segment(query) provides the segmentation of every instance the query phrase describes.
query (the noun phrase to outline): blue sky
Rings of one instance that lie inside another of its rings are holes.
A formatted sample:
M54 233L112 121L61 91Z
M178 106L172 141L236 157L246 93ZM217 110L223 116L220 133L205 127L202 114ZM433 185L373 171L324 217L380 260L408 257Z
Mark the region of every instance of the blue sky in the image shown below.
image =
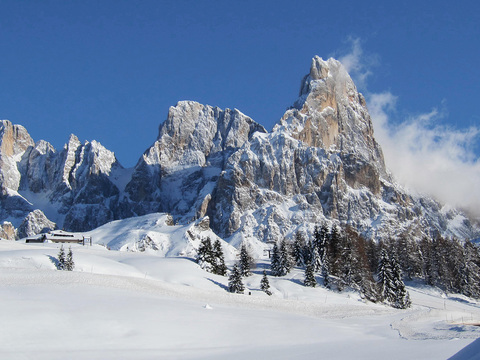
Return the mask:
M394 133L402 133L397 127L423 119L420 131L436 131L426 148L438 147L442 142L442 131L447 133L450 142L462 135L455 145L460 153L453 154L466 164L478 168L479 141L477 136L466 136L480 126L479 100L480 96L480 3L473 1L378 1L362 2L340 1L120 1L44 1L0 0L0 117L25 126L35 140L46 139L59 150L73 132L82 141L95 139L114 152L125 167L133 166L145 149L155 141L159 125L167 116L168 108L180 100L192 100L221 107L237 108L270 129L296 98L302 76L308 72L313 55L349 59L350 68L359 88L372 101L381 100L380 104L369 103L385 128L382 142L394 141Z

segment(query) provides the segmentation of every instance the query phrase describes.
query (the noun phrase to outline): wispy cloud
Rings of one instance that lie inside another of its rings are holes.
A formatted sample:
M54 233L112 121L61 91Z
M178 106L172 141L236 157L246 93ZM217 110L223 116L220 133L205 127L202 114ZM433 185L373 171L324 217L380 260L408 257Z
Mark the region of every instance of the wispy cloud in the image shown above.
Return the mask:
M476 216L480 216L480 160L473 150L480 137L480 129L476 127L461 129L454 128L447 125L448 114L444 105L425 113L398 120L397 103L398 97L389 92L377 93L372 93L367 90L365 79L373 73L369 61L363 61L363 51L359 40L353 40L351 52L340 59L346 59L346 66L352 74L355 79L359 78L367 99L367 105L374 124L375 136L383 149L387 166L399 182L408 187L417 191L430 194L441 201L469 211Z
M347 71L355 80L356 85L361 88L365 88L366 86L367 78L373 73L372 70L378 63L378 58L374 55L368 55L364 53L362 46L362 42L360 38L348 37L347 42L349 48L347 52L339 56L339 60L343 65Z

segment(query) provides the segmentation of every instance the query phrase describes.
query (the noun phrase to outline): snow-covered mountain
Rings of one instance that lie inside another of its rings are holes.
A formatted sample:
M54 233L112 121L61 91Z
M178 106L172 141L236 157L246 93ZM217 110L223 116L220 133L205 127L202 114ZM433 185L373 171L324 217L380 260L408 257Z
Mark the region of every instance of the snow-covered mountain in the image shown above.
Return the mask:
M397 184L386 168L380 146L375 140L373 128L365 100L340 62L314 57L308 74L302 80L299 96L271 132L237 110L224 110L190 101L183 101L170 108L167 119L160 126L157 140L141 157L134 169L123 169L111 152L96 141L81 143L73 134L62 151L58 152L46 141L34 142L23 127L4 121L0 122L0 177L2 181L0 220L4 220L2 237L12 237L12 228L17 228L17 237L54 226L49 220L68 230L79 231L91 230L112 220L160 212L169 213L177 223L187 224L208 215L212 230L235 245L245 240L252 244L278 240L297 231L310 232L316 224L326 221L348 224L371 239L406 233L415 238L438 235L477 238L480 230L461 212L441 204L431 198L410 194ZM28 215L36 209L36 216Z

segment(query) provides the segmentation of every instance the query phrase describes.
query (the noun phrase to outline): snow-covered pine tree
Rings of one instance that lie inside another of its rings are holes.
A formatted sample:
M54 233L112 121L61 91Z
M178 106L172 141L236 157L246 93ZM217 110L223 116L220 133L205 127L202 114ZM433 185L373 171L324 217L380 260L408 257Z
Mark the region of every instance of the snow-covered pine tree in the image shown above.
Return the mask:
M402 278L402 273L399 265L395 257L391 255L390 260L390 265L392 269L393 277L393 281L395 285L395 289L394 290L395 294L394 299L392 303L392 306L399 309L405 309L411 306L410 296L406 288Z
M310 243L311 244L310 255L310 263L312 264L314 268L314 272L320 271L321 269L322 262L321 257L317 243L315 240Z
M213 246L213 258L214 260L213 273L218 274L216 275L226 276L227 272L227 267L225 264L224 254L221 245L220 240L217 239L214 243Z
M242 281L242 277L240 268L238 264L234 264L234 266L230 275L229 278L228 286L229 292L243 294L244 290L244 285Z
M308 287L316 287L317 284L314 273L314 266L312 263L308 263L310 264L307 264L305 270L305 274L304 285Z
M405 309L411 305L409 294L403 281L400 267L394 256L390 256L385 249L382 249L379 264L378 279L380 287L380 295L382 300L387 303L396 308Z
M271 296L272 294L273 293L269 290L270 288L270 286L268 278L265 269L263 272L263 276L261 280L260 285L261 290L265 292L267 295Z
M293 246L293 255L297 266L305 266L306 262L304 257L305 253L305 247L306 245L305 240L302 234L298 231L297 231L295 235L295 238Z
M328 233L329 231L327 226L326 223L323 223L320 229L319 234L319 238L318 249L321 260L323 263L324 258L326 255L328 239L329 234Z
M64 265L64 270L71 271L73 271L75 264L73 258L73 253L71 247L69 247L69 250L66 257Z
M59 250L59 252L57 256L58 261L57 265L57 269L60 270L64 270L65 268L65 260L66 262L65 256L65 252L62 244Z
M392 269L390 260L387 251L384 249L382 249L380 255L378 273L378 281L381 300L391 304L395 301L395 289L396 285L394 281L393 269Z
M281 276L288 274L293 266L294 261L291 255L291 248L289 243L284 239L283 239L280 244L279 253L280 262L279 264Z
M251 269L255 267L255 263L253 258L249 252L248 251L246 245L242 243L240 251L239 267L242 274L242 276L247 277L251 275Z
M273 246L271 258L271 262L270 266L271 268L271 272L273 276L281 276L285 275L282 271L280 261L280 254L278 246L276 242L275 242Z
M330 280L329 269L328 260L326 257L322 263L321 274L323 278L323 284L325 288L330 289Z
M202 239L201 243L197 252L197 256L196 260L200 267L205 270L209 272L213 272L215 261L212 243L211 244L211 240L208 236L206 239Z

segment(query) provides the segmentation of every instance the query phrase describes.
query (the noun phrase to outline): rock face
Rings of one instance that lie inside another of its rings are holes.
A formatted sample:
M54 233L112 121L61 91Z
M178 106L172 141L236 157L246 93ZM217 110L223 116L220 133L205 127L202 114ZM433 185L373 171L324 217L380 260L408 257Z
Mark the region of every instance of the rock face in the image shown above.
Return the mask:
M131 180L127 185L125 190L130 200L128 207L132 209L134 214L141 215L156 211L173 213L186 221L204 217L213 190L217 184L218 178L226 163L233 153L246 144L255 132L267 133L264 128L237 110L222 110L190 101L183 101L170 108L167 120L160 127L158 139L143 155L136 166Z
M0 214L3 219L11 219L15 227L19 227L18 237L29 236L38 231L42 231L44 224L46 228L54 228L56 221L60 226L73 231L80 231L96 227L114 219L114 213L118 207L119 191L114 183L116 174L123 170L113 154L96 141L81 143L73 134L62 151L58 152L47 142L42 140L35 144L24 128L4 120L0 124L0 179L2 180L0 198ZM41 210L53 217L49 221Z
M42 211L37 209L32 212L28 214L22 223L19 227L17 231L17 236L20 238L31 236L38 234L47 232L56 229L56 224L49 220Z
M188 223L200 219L218 234L236 244L245 239L251 242L273 241L292 234L298 230L311 232L315 224L324 221L332 221L350 225L372 239L404 233L416 238L439 234L464 238L478 237L479 231L461 212L443 207L432 199L410 195L397 185L386 169L381 149L375 141L372 124L365 101L342 65L332 58L326 61L315 56L308 73L302 81L299 97L270 132L238 110L224 110L190 101L183 101L170 108L166 121L160 125L158 139L141 157L133 170L123 169L113 154L95 141L82 143L73 134L62 151L58 152L46 141L33 142L24 128L3 120L0 131L1 220L17 219L16 228L36 208L42 209L48 218L67 230L80 231L90 230L111 220L159 212L170 213L175 223ZM24 225L18 233L28 233ZM40 227L29 226L33 233Z
M0 227L0 238L2 239L11 240L15 240L16 236L16 231L13 225L9 222L4 222Z

